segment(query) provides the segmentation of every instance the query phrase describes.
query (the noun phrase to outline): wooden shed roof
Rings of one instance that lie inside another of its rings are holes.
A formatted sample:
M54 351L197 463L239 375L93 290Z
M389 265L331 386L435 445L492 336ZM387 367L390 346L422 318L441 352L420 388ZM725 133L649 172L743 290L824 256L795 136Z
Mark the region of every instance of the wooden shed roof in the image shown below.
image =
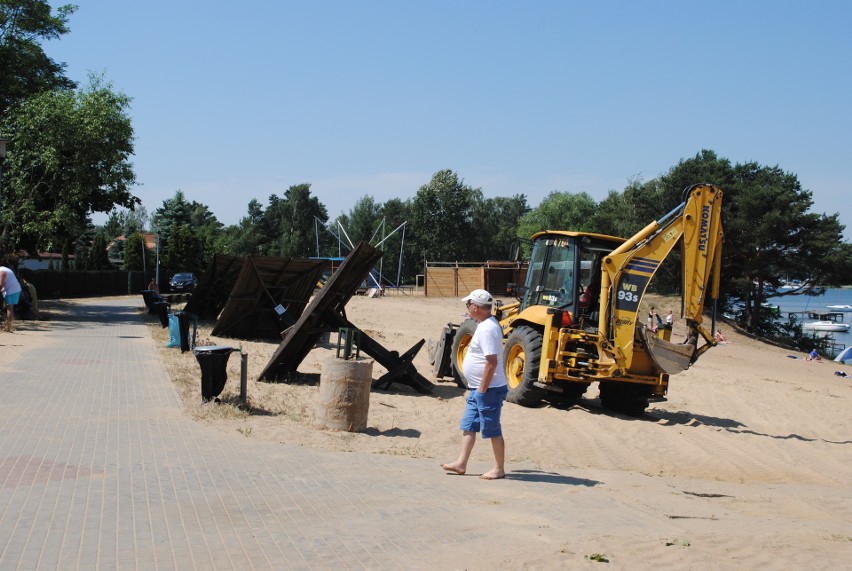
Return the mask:
M281 332L294 323L298 319L314 291L325 265L324 260L262 256L247 256L212 332L214 335L244 339L281 339Z

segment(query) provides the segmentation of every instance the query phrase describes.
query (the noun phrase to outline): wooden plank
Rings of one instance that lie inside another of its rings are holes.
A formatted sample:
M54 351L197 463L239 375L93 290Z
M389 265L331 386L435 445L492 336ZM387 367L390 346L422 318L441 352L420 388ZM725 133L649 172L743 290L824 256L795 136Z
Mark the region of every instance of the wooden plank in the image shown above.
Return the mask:
M344 307L383 253L362 241L329 279L326 285L314 298L295 324L286 331L285 337L259 377L263 380L275 381L279 378L288 378L290 372L295 372L302 361L317 343L324 332L338 330L342 327L358 329L345 318ZM388 350L360 330L360 349L387 369L389 373L383 377L385 383L402 382L423 393L430 393L433 385L416 371L412 363L414 357L426 341L422 340L400 357L397 352Z
M236 281L244 262L244 257L219 254L214 254L213 258L205 272L200 278L199 283L185 307L184 311L191 313L202 319L216 319L225 305L230 295L231 290Z
M332 275L324 286L305 309L294 325L287 330L285 337L260 375L260 379L274 381L280 376L286 379L287 373L296 371L298 366L317 342L322 331L332 331L338 327L329 321L335 315L343 315L346 304L367 276L370 270L381 257L383 253L366 242L360 242Z
M213 335L243 339L281 339L281 331L295 323L307 304L326 265L325 260L287 257L261 256L248 256L245 260L224 307L212 332ZM286 312L280 316L275 309L280 305Z
M360 337L360 350L372 357L389 372L384 375L372 385L376 387L382 386L386 389L394 382L405 384L424 394L432 393L433 384L418 373L412 363L413 359L425 343L425 338L421 340L401 356L395 351L390 351L373 339L363 331L359 329ZM357 327L340 315L327 314L328 323L332 325L334 330L344 327L357 329Z
M426 279L427 285L427 295L433 297L457 297L456 278L456 268L452 267L431 268L431 267L427 269Z
M476 289L484 289L484 271L482 267L466 267L464 268L458 268L457 279L457 297L461 297Z

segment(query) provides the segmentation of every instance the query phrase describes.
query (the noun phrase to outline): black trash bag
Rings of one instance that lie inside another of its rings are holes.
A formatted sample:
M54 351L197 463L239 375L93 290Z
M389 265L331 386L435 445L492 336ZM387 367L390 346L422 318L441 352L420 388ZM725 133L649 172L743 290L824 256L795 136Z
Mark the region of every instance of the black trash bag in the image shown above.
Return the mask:
M195 346L195 339L197 328L197 317L191 313L183 311L179 311L174 314L178 317L180 345L181 353L188 351ZM193 326L193 333L191 342L189 334L190 324Z
M218 396L224 388L227 377L227 363L230 355L234 348L227 346L204 346L200 347L196 347L193 352L201 368L201 393L203 402L207 402Z
M153 313L157 314L160 320L162 327L164 328L168 327L169 322L168 318L169 310L169 304L164 301L158 301L153 304Z
M146 306L150 310L154 301L154 297L159 297L156 291L152 290L142 290L141 293L143 297L143 300Z

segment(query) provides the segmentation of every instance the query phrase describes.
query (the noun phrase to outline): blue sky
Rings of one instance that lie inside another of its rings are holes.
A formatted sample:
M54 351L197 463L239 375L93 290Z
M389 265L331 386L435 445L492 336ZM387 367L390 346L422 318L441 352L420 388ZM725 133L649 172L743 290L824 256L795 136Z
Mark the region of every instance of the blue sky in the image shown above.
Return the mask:
M180 189L191 199L208 205L221 222L232 225L245 215L252 197L266 205L269 196L306 181L332 217L348 211L365 194L380 202L396 197L408 199L439 170L448 168L489 197L525 194L533 207L551 191L586 192L600 200L611 190L622 190L632 177L653 178L705 148L736 162L754 161L797 174L804 188L813 191L816 212L841 213L848 241L852 235L849 167L852 162L852 33L852 3L844 1L593 2L419 1L244 1L240 2L80 0L67 36L44 45L54 59L68 63L67 75L84 84L89 72L99 73L133 99L131 114L137 139L134 163L140 185L134 190L150 213Z

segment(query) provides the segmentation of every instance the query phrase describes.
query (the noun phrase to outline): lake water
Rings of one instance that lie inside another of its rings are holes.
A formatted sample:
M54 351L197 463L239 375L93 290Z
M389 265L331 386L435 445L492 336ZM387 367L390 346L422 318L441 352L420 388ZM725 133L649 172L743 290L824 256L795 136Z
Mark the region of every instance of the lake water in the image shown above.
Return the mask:
M769 298L768 303L779 305L782 317L785 321L789 312L807 311L828 312L827 305L852 305L852 288L833 288L825 290L822 296L791 295L780 297ZM852 345L852 332L842 333L833 332L829 334L834 337L835 342L848 346ZM843 315L845 323L852 324L852 312L848 312ZM807 316L797 316L801 320L808 321ZM826 334L825 332L815 332L819 335Z

